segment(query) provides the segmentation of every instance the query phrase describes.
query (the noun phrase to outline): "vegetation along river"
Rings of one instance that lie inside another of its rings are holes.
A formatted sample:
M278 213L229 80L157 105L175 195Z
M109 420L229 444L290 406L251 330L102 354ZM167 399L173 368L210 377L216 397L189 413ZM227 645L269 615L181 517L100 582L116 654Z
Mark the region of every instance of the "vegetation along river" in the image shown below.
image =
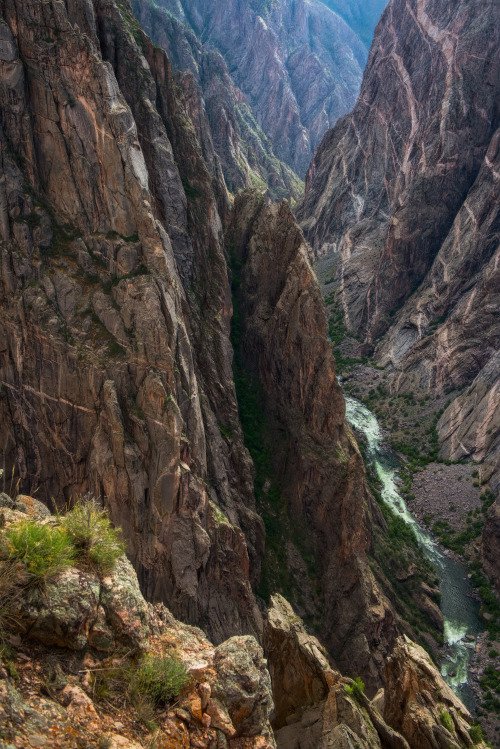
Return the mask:
M364 435L367 441L367 454L383 486L382 495L385 502L404 519L413 530L425 555L435 568L439 579L441 594L441 609L444 619L444 639L447 646L447 654L443 659L441 670L443 677L467 706L472 710L475 702L474 695L468 684L468 666L472 651L468 636L476 637L483 628L478 614L479 604L473 596L473 590L463 566L443 553L433 539L417 522L407 508L404 500L397 491L397 462L393 454L383 446L382 432L375 416L360 402L346 395L346 418L353 428Z

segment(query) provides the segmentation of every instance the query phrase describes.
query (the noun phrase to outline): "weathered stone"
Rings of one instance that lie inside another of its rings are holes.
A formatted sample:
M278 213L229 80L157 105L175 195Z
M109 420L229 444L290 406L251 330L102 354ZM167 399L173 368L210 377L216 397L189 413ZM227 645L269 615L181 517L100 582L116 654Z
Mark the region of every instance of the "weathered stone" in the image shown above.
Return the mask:
M468 732L472 719L468 711L451 689L445 682L425 651L406 637L398 638L397 644L386 664L384 670L385 691L384 708L384 720L404 736L412 749L419 749L445 746L454 747L467 747L472 744ZM451 733L444 726L441 719L441 712L447 712L453 720L454 729Z
M379 661L390 652L396 636L397 626L392 608L377 583L368 563L374 525L383 526L384 522L366 486L362 458L345 420L345 403L335 375L335 364L327 333L326 317L319 287L310 263L310 250L286 203L267 205L260 195L246 195L236 197L227 242L238 265L239 283L237 298L240 312L241 336L240 355L247 372L259 381L263 391L266 420L273 437L273 465L288 506L288 515L305 545L314 550L318 580L323 593L323 604L316 603L316 612L324 624L320 637L342 671L362 677L373 691L381 685ZM303 582L300 576L296 579L297 590L302 590Z
M226 707L237 735L256 736L260 734L272 736L269 718L273 705L271 682L262 650L253 637L232 637L215 649L214 665L217 671L217 679L212 688L212 695ZM207 710L211 716L213 721L213 715Z
M29 636L45 644L77 650L83 650L88 644L88 633L96 616L99 603L100 587L98 579L73 568L68 568L47 582L43 589L38 587L29 587L16 602L17 615L21 625Z
M16 511L21 512L32 517L39 518L50 517L52 512L40 501L32 497L25 495L18 495L15 499L12 509Z

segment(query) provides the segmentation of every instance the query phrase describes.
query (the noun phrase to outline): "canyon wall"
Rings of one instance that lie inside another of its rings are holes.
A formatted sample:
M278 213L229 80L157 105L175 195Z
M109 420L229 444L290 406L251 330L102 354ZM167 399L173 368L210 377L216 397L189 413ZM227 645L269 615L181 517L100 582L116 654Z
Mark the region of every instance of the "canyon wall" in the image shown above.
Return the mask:
M391 392L451 394L450 401L437 425L442 458L453 460L468 458L483 463L482 478L496 494L500 490L499 307L499 180L500 70L498 10L496 2L436 2L391 0L377 28L359 98L354 110L327 133L316 152L307 177L306 196L297 209L300 222L322 265L332 277L335 300L348 331L364 343L362 349L389 370Z

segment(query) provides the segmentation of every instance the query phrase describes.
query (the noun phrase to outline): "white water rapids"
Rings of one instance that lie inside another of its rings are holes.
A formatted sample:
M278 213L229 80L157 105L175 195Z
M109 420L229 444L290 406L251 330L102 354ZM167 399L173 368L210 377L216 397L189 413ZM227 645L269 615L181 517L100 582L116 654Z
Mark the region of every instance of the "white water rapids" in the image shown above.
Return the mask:
M383 448L382 433L376 418L364 405L351 397L345 396L347 420L356 430L364 435L367 441L367 453L383 486L382 493L383 499L392 510L398 513L413 530L425 555L435 568L440 583L441 597L441 608L444 618L444 639L450 653L443 660L440 671L447 682L470 709L474 708L474 696L467 684L468 676L468 666L473 647L466 639L468 635L475 637L482 629L478 614L478 605L473 596L473 590L463 567L443 553L428 533L424 531L407 509L405 502L398 492L396 481L397 473L397 464L391 453Z

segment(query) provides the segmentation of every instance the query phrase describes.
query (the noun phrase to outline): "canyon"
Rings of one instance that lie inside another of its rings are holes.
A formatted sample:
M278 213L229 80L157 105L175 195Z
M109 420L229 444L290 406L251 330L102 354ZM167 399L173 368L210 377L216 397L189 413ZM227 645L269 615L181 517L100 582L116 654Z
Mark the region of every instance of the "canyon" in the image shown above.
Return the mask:
M0 716L9 735L30 746L29 731L50 735L47 715L59 714L66 731L79 703L93 719L81 722L81 740L95 742L105 727L111 746L148 745L147 721L122 716L124 737L115 731L84 677L68 678L69 691L50 689L40 719L29 682L41 670L53 647L73 650L75 631L88 633L76 649L101 669L126 646L141 653L169 647L192 675L179 707L162 713L157 739L165 746L259 749L317 746L412 747L471 746L472 716L441 677L424 648L438 658L443 625L433 571L395 513L387 508L347 420L319 277L330 309L341 310L349 344L387 373L390 391L440 394L452 384L452 398L436 423L442 460L472 459L480 463L482 481L498 493L498 394L498 37L492 2L391 2L378 26L357 105L367 47L351 28L360 6L329 3L346 21L317 2L217 3L205 14L203 3L135 0L0 0L0 386L1 528L22 523L27 515L43 526L52 524L86 492L104 502L113 524L122 529L127 557L117 563L117 589L129 591L128 604L111 598L109 580L72 567L49 584L60 622L47 614L43 597L21 601L11 642L15 667L34 662L17 690L10 668L0 669L0 690L20 708ZM484 570L498 583L498 500L489 509L483 535ZM83 619L66 623L68 586L78 578L73 606ZM365 9L365 42L381 7L375 2ZM290 203L301 195L301 181L317 145L295 218ZM104 657L96 644L102 635L114 641ZM20 714L33 717L28 733L20 728ZM60 746L76 746L77 738L60 734ZM0 579L9 565L0 544ZM391 100L400 120L383 108ZM127 604L139 619L127 622Z
M480 463L482 480L497 496L500 487L499 458L500 440L499 409L498 244L499 214L498 171L499 137L499 33L496 3L407 3L391 2L377 28L357 107L324 136L308 171L305 197L296 210L300 223L319 260L324 276L333 279L328 289L349 333L359 341L358 352L373 355L375 363L387 369L391 394L429 394L433 398L448 397L436 426L442 460L472 460ZM491 510L484 533L491 540L496 510ZM484 556L491 571L492 563L487 541Z

